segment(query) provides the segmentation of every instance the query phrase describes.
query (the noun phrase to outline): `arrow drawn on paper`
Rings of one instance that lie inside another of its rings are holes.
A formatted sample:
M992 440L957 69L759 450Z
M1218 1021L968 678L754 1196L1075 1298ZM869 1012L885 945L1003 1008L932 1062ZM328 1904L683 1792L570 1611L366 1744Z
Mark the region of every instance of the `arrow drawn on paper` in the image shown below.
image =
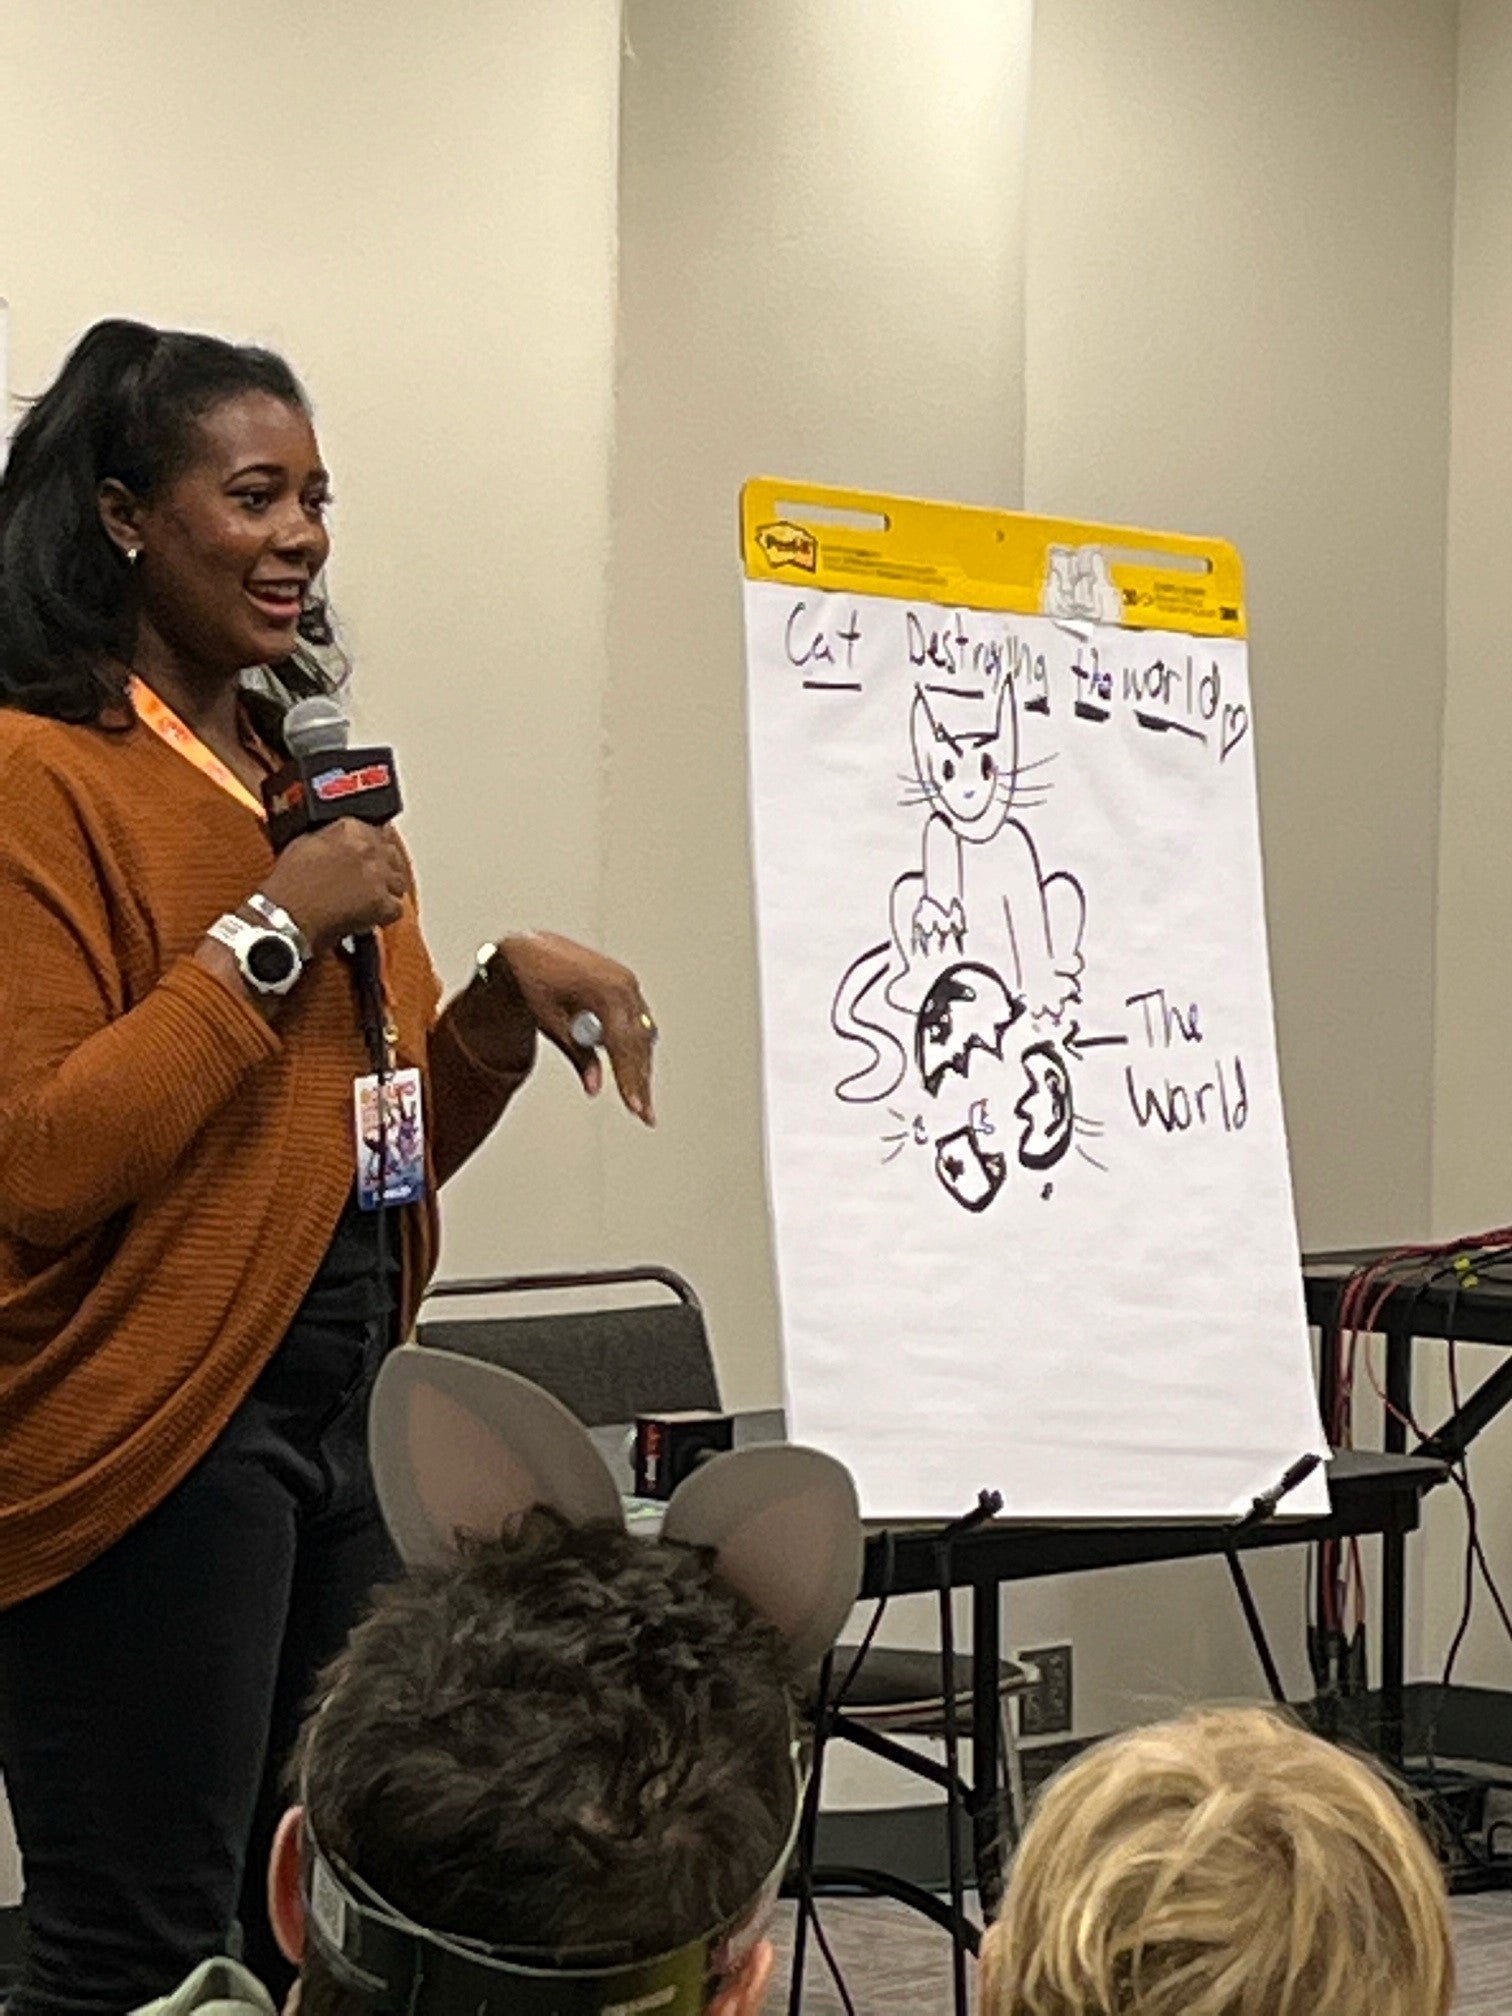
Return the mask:
M1064 1051L1081 1061L1087 1051L1100 1047L1127 1045L1129 1038L1125 1035L1086 1036L1082 1034L1079 1024L1073 1023L1063 1041Z

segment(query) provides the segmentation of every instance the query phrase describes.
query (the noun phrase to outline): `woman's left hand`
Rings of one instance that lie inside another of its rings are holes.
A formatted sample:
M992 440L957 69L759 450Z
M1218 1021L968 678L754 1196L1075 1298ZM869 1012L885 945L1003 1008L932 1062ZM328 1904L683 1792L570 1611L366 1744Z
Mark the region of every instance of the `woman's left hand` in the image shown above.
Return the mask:
M652 1092L653 1061L657 1030L634 973L619 962L551 932L534 932L510 936L499 943L499 957L505 961L539 1030L569 1058L590 1097L602 1090L603 1070L597 1050L577 1043L570 1028L574 1018L587 1011L596 1016L603 1029L603 1040L624 1105L648 1126L655 1126Z

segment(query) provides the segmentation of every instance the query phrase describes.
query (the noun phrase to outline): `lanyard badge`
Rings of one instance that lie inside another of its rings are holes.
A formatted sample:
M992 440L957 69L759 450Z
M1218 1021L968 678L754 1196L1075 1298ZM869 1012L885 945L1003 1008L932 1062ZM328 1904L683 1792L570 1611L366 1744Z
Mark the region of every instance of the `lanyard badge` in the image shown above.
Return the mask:
M353 1088L358 1203L364 1212L420 1202L426 1191L425 1122L422 1078L418 1068L407 1067L382 1076L370 1074L356 1078Z

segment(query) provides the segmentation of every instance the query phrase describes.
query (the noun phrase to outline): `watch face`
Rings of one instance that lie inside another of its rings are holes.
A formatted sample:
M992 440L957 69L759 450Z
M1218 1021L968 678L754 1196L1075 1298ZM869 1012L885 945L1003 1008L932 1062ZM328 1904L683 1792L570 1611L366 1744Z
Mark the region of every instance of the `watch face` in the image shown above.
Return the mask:
M275 987L290 978L297 968L297 955L286 939L274 932L260 935L250 942L246 954L247 969L254 981L266 987Z

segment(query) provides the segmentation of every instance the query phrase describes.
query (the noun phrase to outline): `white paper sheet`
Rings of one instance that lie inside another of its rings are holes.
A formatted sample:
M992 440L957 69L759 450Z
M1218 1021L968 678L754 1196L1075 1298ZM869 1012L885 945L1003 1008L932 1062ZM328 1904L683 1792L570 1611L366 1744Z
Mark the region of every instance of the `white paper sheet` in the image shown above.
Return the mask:
M1244 643L746 582L749 706L769 1170L781 1291L789 1429L851 1465L868 1516L952 1516L994 1487L1011 1517L1233 1516L1322 1440L1311 1374L1273 1031ZM1287 1500L1291 1512L1326 1508L1321 1474Z

